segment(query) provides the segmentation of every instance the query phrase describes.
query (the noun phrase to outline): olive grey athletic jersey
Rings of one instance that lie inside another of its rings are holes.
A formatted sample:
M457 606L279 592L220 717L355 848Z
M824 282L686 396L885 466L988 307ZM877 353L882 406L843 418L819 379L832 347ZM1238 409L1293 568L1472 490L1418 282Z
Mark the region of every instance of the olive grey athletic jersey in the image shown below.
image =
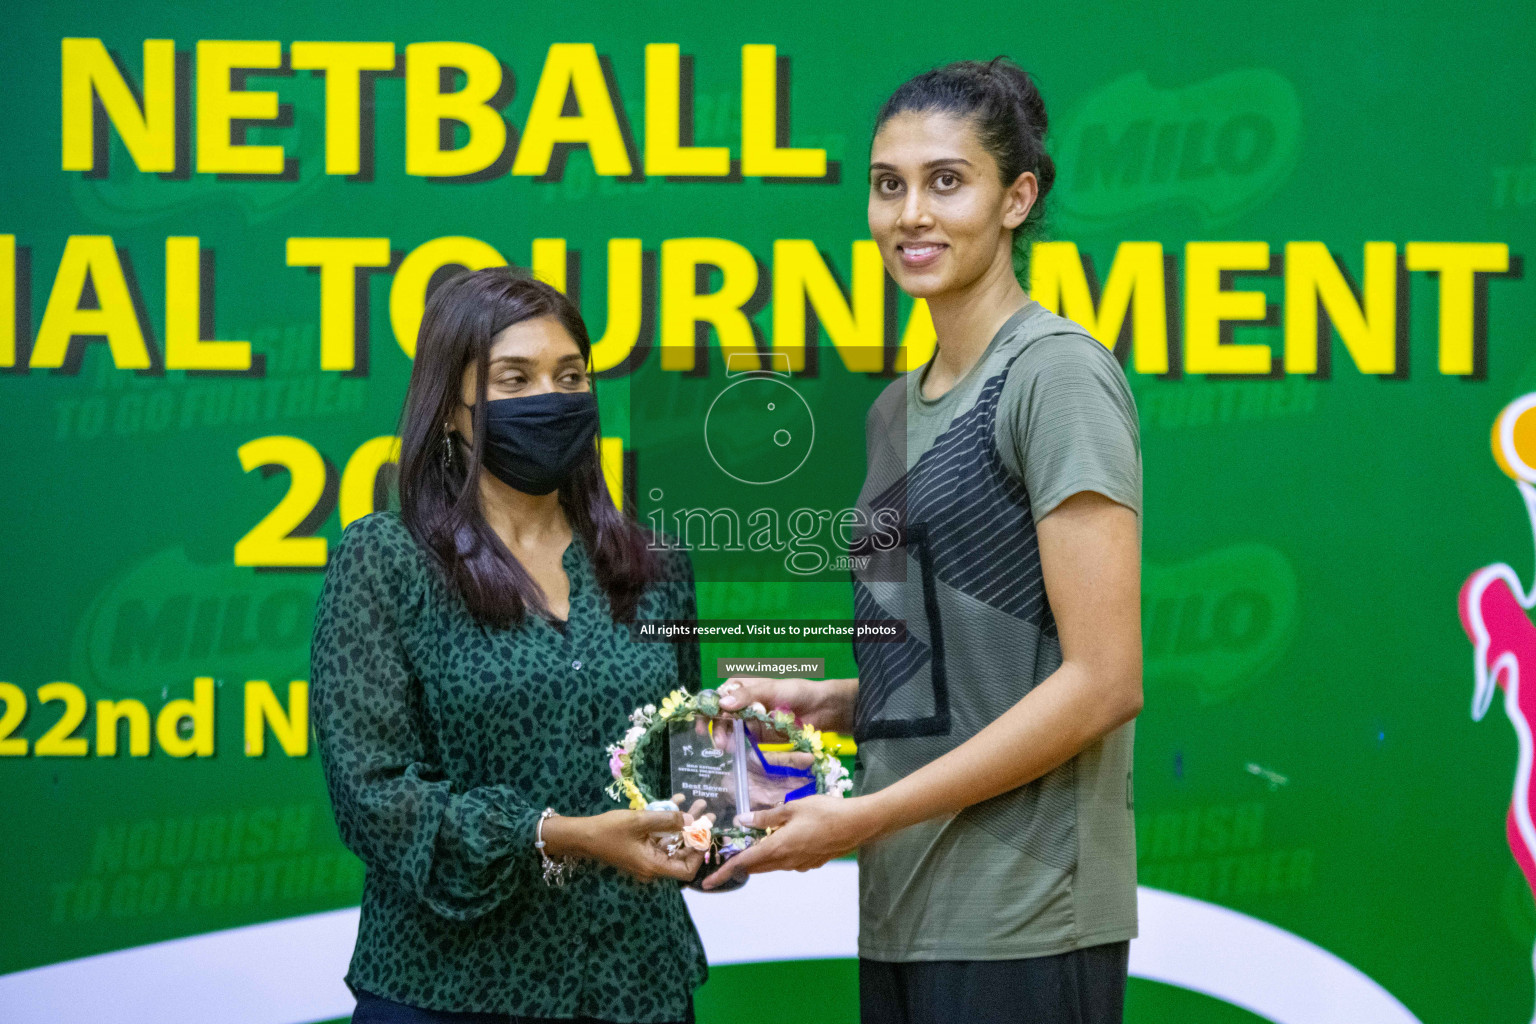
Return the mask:
M1110 353L1075 324L1030 301L1003 325L969 374L936 401L921 397L922 369L906 374L885 390L867 415L868 474L859 501L866 522L898 522L889 539L868 534L853 550L870 558L854 581L856 617L905 619L907 637L899 643L856 643L860 683L854 730L859 746L858 793L875 792L959 745L1014 705L1061 664L1060 644L1043 582L1035 523L1071 495L1090 489L1141 512L1141 466L1136 411L1123 372ZM1019 958L1130 938L1136 934L1135 852L1130 779L1133 725L1127 724L1039 779L949 817L926 822L867 845L860 852L861 957L888 961Z

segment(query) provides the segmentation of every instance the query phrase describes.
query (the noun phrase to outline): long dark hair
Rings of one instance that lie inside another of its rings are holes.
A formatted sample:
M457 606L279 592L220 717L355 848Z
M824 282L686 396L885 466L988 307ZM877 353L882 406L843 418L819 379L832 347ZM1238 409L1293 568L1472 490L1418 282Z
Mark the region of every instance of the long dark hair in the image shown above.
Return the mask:
M400 494L401 518L417 542L434 558L447 582L482 624L505 628L522 622L527 609L548 615L539 586L487 523L481 504L479 473L483 460L489 354L493 337L510 325L544 317L556 320L576 343L584 360L590 360L591 340L578 310L563 293L513 268L501 267L459 274L434 290L426 305L401 419ZM645 586L655 578L658 563L650 548L650 535L615 507L603 478L595 445L558 489L558 499L574 531L586 547L615 621L631 621ZM472 414L472 445L451 440L444 429L462 403L462 375L471 364L476 368L476 399Z
M888 119L902 112L941 112L972 120L980 142L998 164L1002 184L1006 189L1026 170L1035 173L1038 183L1038 195L1023 224L1014 230L1014 265L1021 275L1028 262L1026 240L1039 234L1046 214L1046 198L1055 180L1055 166L1043 143L1050 123L1044 101L1032 76L1006 57L999 56L989 61L957 61L918 75L899 86L878 111L873 134L877 134Z

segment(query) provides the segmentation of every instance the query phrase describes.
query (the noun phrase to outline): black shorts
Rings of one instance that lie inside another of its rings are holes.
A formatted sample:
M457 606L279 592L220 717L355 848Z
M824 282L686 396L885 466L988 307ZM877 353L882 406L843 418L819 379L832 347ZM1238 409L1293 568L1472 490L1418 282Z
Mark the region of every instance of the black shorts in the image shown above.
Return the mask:
M1123 941L1043 957L990 961L925 961L898 963L861 959L859 966L861 1024L1122 1024L1129 942Z

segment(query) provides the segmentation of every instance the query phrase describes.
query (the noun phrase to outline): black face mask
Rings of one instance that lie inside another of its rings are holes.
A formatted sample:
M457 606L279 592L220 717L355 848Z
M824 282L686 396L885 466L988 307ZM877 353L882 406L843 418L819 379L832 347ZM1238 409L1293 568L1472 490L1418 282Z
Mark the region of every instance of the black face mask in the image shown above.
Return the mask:
M484 467L509 486L526 494L541 495L554 491L567 480L573 467L590 451L598 426L598 406L593 392L554 392L530 396L492 400L486 404Z

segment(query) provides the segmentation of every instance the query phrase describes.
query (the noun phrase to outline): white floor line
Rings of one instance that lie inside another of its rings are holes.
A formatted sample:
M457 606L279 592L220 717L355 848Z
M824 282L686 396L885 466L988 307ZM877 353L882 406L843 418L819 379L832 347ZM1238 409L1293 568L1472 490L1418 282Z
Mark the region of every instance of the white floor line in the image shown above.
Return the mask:
M199 935L108 953L0 976L0 1002L7 1024L56 1024L79 1021L95 1024L304 1024L349 1015L353 1001L342 981L355 937L359 911L351 908ZM1139 890L1140 936L1131 946L1130 974L1198 992L1247 1010L1276 1024L1419 1024L1417 1018L1372 979L1328 951L1278 927L1218 905L1153 889ZM835 861L813 872L758 875L741 891L727 895L684 892L712 964L853 957L857 950L857 873L852 861ZM751 927L748 922L781 920L788 906L811 927Z

